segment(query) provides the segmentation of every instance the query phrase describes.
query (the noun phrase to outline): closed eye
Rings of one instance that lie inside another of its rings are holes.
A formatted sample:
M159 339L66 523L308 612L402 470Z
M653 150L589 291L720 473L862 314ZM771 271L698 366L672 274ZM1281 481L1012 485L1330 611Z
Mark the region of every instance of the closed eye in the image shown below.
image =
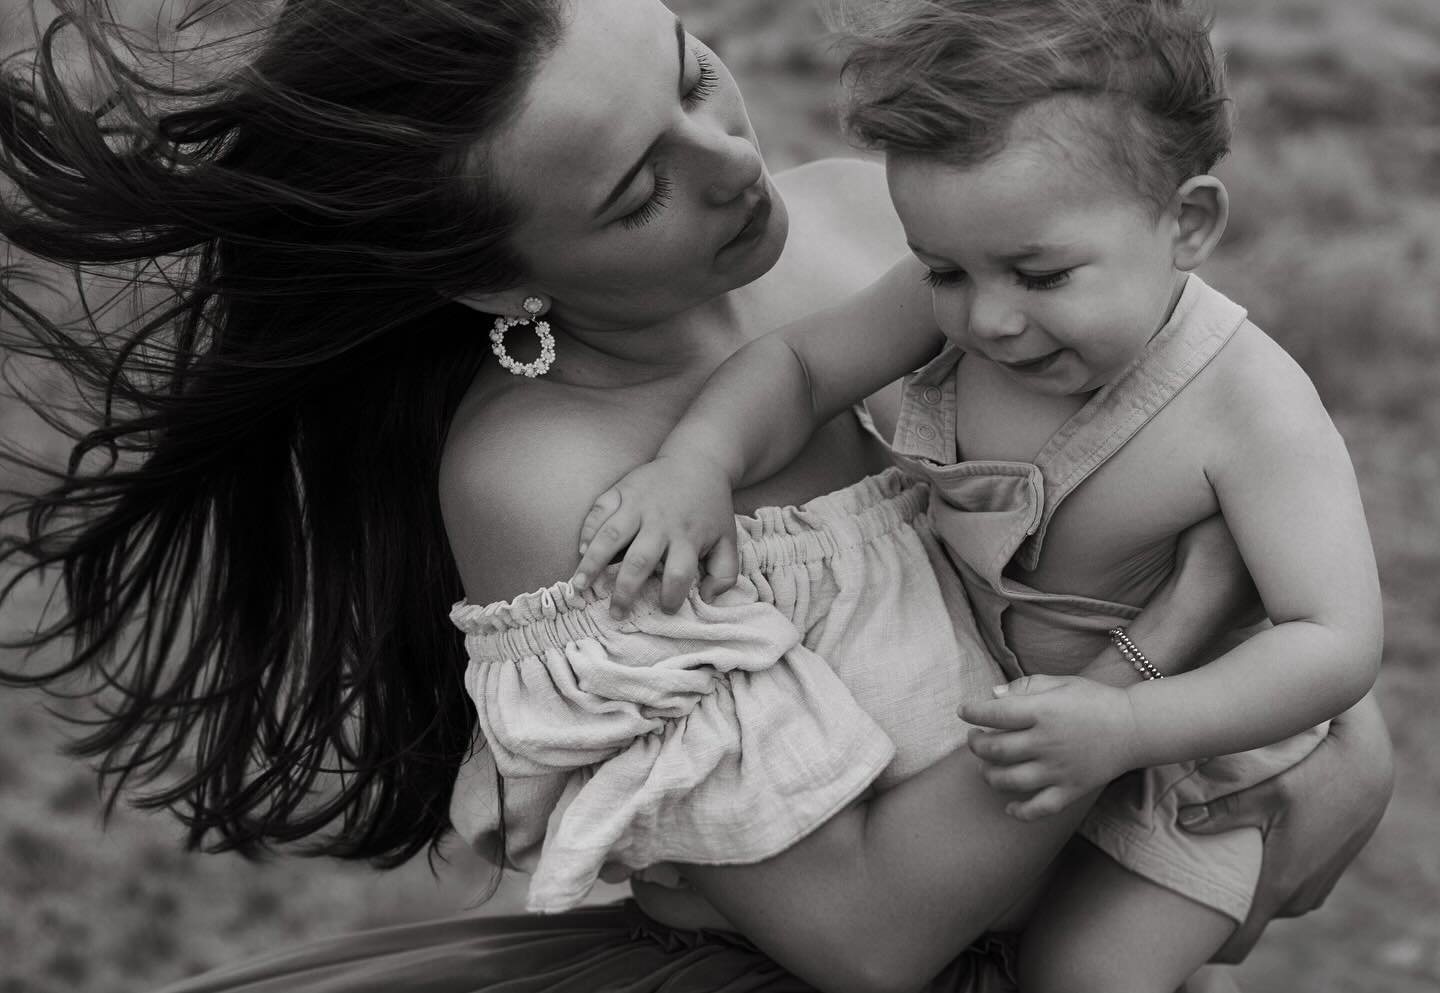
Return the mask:
M695 83L682 98L682 106L687 110L693 109L713 93L719 80L719 75L707 53L699 49L692 49L699 69Z
M1024 289L1040 291L1056 288L1067 281L1074 269L1065 269L1041 274L1034 274L1017 271L1016 275L1017 281Z
M962 281L966 275L965 270L937 270L928 268L922 279L933 288L939 288L956 284Z
M657 170L654 179L654 187L650 197L635 210L618 220L626 229L635 229L649 223L670 201L673 190L672 181Z
M673 182L657 169L652 192L649 198L632 212L617 219L622 226L632 230L650 223L670 201L673 193ZM707 52L693 47L691 51L697 61L698 71L695 82L681 100L682 105L687 111L695 108L713 93L719 81L719 74Z

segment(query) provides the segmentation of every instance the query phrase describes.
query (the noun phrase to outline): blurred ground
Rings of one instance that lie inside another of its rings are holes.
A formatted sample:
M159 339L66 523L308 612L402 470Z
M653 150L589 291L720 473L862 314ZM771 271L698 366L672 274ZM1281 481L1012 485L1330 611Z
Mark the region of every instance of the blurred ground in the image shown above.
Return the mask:
M1241 125L1235 153L1221 170L1233 197L1232 231L1205 276L1247 306L1257 322L1290 349L1314 377L1352 449L1380 559L1387 604L1387 651L1378 691L1396 741L1400 767L1395 800L1375 838L1321 910L1302 920L1276 924L1238 976L1248 993L1418 993L1440 989L1440 743L1433 715L1440 711L1436 658L1440 637L1440 391L1440 6L1432 0L1222 0L1216 33L1228 56ZM122 810L102 833L92 779L83 767L56 754L62 731L33 695L0 692L0 993L130 993L198 969L304 937L452 912L470 902L484 883L484 872L461 853L433 879L422 862L386 875L294 859L257 868L227 857L183 855L167 822ZM815 10L804 0L686 0L675 5L736 70L773 169L847 150L834 131L834 58L823 50ZM0 401L0 432L43 448L51 444L30 416ZM163 24L171 9L159 0L116 0L134 25ZM0 0L0 52L16 47L18 0ZM36 615L41 593L8 606L0 625L11 631ZM485 911L514 909L518 898L512 882Z

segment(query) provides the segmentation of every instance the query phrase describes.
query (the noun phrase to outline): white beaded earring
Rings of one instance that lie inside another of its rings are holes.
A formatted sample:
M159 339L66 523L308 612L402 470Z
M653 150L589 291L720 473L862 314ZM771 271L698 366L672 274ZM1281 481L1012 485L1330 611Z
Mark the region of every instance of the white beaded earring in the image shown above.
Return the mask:
M525 299L522 306L529 316L524 318L506 317L497 318L491 331L492 351L497 357L501 366L513 374L531 378L542 376L548 372L555 358L555 340L548 322L536 319L546 304L538 297L532 296ZM521 364L509 355L504 344L505 333L514 326L533 325L541 346L541 354L536 360L526 364Z

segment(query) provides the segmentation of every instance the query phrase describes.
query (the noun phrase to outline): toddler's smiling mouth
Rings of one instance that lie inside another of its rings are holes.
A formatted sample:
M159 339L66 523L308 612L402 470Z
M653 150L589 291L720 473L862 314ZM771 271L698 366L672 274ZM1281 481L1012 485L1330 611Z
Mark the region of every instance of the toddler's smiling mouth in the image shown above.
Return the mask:
M1031 375L1047 371L1062 354L1064 350L1059 349L1027 360L1011 361L995 360L1003 367L1018 373Z

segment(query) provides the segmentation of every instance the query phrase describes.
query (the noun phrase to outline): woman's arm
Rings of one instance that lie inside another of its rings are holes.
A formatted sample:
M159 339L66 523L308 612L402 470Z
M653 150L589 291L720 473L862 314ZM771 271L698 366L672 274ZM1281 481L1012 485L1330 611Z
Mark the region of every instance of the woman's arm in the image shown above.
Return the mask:
M686 878L735 926L784 966L828 993L909 993L922 985L1031 891L1084 815L1085 804L1056 817L1023 825L1004 814L1004 800L983 781L977 759L964 747L888 791L845 810L779 856L754 865L685 867Z
M986 783L984 766L963 749L871 801L867 808L850 810L777 858L751 867L687 867L687 874L732 923L792 970L827 990L910 990L919 986L1002 916L1039 878L1089 807L1088 801L1044 821L1024 824L1004 814L1007 799ZM1188 529L1180 538L1176 567L1129 630L1169 672L1180 672L1203 656L1217 635L1255 617L1259 602L1229 530L1218 516ZM1086 674L1118 688L1136 684L1140 675L1112 649L1094 659Z
M1003 800L985 783L976 757L963 748L896 788L846 810L780 856L755 865L688 869L697 889L744 933L791 970L823 989L841 991L909 990L920 986L1032 889L1081 818L1085 804L1042 822L1022 824L1004 815ZM515 398L474 415L472 423L486 425L483 434L457 425L442 477L442 506L470 601L486 603L547 585L575 564L569 537L588 504L587 489L643 457L645 438L627 439L583 411L557 421L554 405ZM1215 627L1224 626L1244 599L1244 579L1225 562L1233 553L1214 524L1187 535L1179 569L1133 629L1155 655L1175 660L1177 669L1205 648ZM553 487L551 466L564 464L572 486ZM1132 669L1108 666L1110 680L1121 683L1138 678Z
M1185 830L1202 834L1225 832L1247 826L1260 827L1264 837L1264 859L1250 914L1217 954L1216 961L1235 963L1244 960L1272 918L1300 916L1321 906L1339 878L1373 834L1388 805L1394 782L1393 750L1383 718L1373 695L1368 695L1348 711L1331 721L1328 736L1301 762L1269 780L1201 806L1182 808L1179 821Z

